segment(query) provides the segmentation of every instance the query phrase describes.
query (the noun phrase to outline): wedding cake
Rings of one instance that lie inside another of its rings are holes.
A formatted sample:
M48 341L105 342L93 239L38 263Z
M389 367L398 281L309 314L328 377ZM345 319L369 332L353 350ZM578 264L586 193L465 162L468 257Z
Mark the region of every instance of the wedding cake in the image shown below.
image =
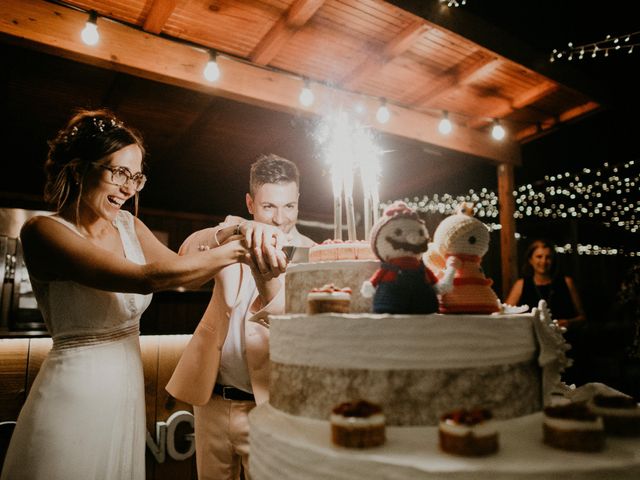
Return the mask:
M372 314L372 301L361 294L361 287L382 265L377 260L337 260L293 265L288 268L285 281L287 314L269 317L271 374L269 402L256 407L250 414L250 475L257 480L286 479L482 479L559 479L640 478L640 440L608 437L604 451L586 455L554 449L543 443L542 409L551 402L552 396L568 390L559 377L569 363L565 353L568 347L544 302L529 313L462 314ZM443 452L439 444L438 420L453 409L486 409L491 411L500 446L489 458L459 457ZM332 443L332 410L340 404L362 400L380 407L386 422L386 443L367 449L346 448ZM352 290L351 313L306 314L308 292L328 283Z

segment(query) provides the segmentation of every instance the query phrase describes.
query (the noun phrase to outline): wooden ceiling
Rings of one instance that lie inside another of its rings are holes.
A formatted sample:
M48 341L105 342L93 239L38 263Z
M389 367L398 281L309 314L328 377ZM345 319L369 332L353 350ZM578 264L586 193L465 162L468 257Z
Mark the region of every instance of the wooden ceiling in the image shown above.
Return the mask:
M41 188L39 168L47 148L44 142L61 126L74 106L109 106L142 131L149 145L152 172L145 198L158 208L217 213L241 213L250 162L260 153L274 152L298 161L303 175L302 207L312 218L330 214L329 179L318 181L324 170L313 145L313 129L317 119L338 109L365 108L362 120L377 129L388 157L380 196L389 199L410 195L449 180L459 191L476 181L492 187L490 164L520 164L520 143L601 107L592 97L496 53L433 21L387 2L373 0L127 0L51 2L39 0L13 0L0 3L0 48L10 67L2 78L6 95L3 138L28 163L11 167L14 180L2 180L0 191L34 193L34 184ZM89 9L99 13L100 44L90 48L78 39ZM209 56L206 49L216 50L222 75L218 83L208 83L201 74ZM306 109L297 100L305 78L309 80L317 101ZM488 133L494 119L500 119L510 135L504 142L495 142ZM373 119L381 98L387 100L392 120L382 126ZM445 110L456 127L448 137L437 132L437 125ZM14 179L27 173L34 181Z

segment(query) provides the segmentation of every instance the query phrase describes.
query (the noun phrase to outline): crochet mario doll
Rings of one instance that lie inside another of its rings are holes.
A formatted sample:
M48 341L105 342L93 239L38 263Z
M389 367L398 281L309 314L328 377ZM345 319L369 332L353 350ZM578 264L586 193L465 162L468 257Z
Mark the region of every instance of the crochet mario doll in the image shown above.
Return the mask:
M403 202L395 202L386 209L382 217L374 226L371 232L371 244L373 252L382 261L381 266L368 281L363 282L361 292L364 297L373 297L373 313L409 314L426 314L438 311L438 302L437 293L442 293L450 288L455 269L451 265L447 276L439 282L433 273L422 262L422 254L427 250L429 237L423 221Z

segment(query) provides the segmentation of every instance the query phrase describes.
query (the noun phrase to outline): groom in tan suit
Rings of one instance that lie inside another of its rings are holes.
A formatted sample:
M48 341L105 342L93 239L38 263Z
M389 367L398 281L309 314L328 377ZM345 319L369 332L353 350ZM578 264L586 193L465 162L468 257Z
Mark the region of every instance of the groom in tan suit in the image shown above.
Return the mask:
M252 166L250 176L250 192L246 196L246 204L253 221L229 215L219 226L196 232L186 239L180 250L180 255L214 247L237 235L243 235L253 252L246 263L228 266L218 273L210 302L191 340L187 346L166 388L174 397L194 405L196 458L199 480L214 480L239 479L241 470L249 479L248 462L248 413L255 405L268 400L269 364L268 331L264 326L248 320L255 315L284 313L284 273L287 261L280 247L285 244L308 247L314 242L299 233L295 226L298 214L299 174L295 164L274 154L260 157Z

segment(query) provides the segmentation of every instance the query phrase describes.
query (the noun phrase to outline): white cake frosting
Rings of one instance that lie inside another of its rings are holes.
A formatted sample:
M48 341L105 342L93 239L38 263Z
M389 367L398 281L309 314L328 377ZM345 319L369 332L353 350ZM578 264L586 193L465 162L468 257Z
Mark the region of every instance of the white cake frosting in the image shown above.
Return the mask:
M500 449L496 455L481 458L461 457L446 454L440 451L438 443L438 427L386 427L386 444L371 449L357 450L336 447L331 442L330 422L293 416L277 410L265 403L253 409L250 414L251 432L251 446L250 465L251 476L257 480L401 480L412 479L435 480L510 480L514 479L539 480L556 480L562 478L577 480L600 480L605 479L630 480L640 478L640 440L625 438L607 438L607 447L604 452L592 454L569 452L548 447L542 443L542 412L508 420L496 421L495 425L500 437Z
M537 350L532 323L532 315L487 316L477 315L441 315L333 314L318 314L311 319L303 315L271 316L270 356L273 362L296 365L304 365L331 368L344 368L380 370L403 369L451 369L501 365L532 360Z
M450 420L440 421L439 430L457 436L464 436L470 434L476 437L481 437L490 436L497 433L496 421L492 420L487 420L474 425L461 424Z
M351 299L351 293L342 291L319 291L313 292L313 291L308 293L307 300L311 301L324 300L339 300L346 301Z
M596 431L603 430L604 424L601 417L597 417L591 420L581 420L551 417L546 415L544 417L544 424L550 427L558 430L573 431L579 430L580 431Z
M330 417L330 422L335 425L346 427L364 427L385 425L385 415L380 413L364 417L360 417L346 416L332 413Z

